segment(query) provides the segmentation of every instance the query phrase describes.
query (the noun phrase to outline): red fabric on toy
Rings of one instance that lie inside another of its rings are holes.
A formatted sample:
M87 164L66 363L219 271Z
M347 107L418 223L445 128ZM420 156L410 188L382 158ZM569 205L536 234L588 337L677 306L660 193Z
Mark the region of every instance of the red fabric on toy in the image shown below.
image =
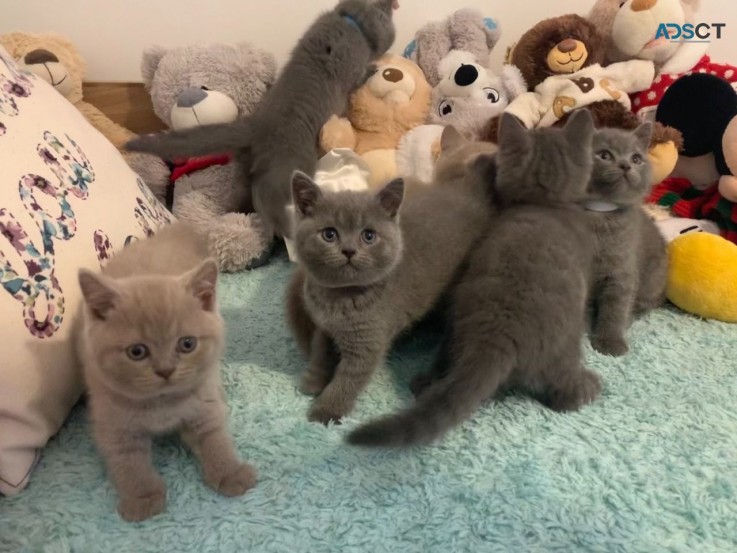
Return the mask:
M212 156L206 156L174 161L171 175L170 176L170 182L173 183L182 176L190 174L196 171L217 165L224 165L230 162L232 158L230 155L214 155Z
M688 75L694 73L706 73L718 76L733 84L737 84L737 67L731 65L712 63L709 56L704 55L691 70L681 74L666 74L658 75L651 86L646 90L636 93L630 95L632 106L632 111L637 114L641 110L646 109L651 110L656 108L665 93L672 84L679 78L684 75Z
M692 186L691 182L683 178L667 178L653 188L646 202L668 207L675 216L694 219L706 219L714 221L720 229L721 236L737 245L737 204L730 202L719 193L717 184L712 185L705 189L698 189Z

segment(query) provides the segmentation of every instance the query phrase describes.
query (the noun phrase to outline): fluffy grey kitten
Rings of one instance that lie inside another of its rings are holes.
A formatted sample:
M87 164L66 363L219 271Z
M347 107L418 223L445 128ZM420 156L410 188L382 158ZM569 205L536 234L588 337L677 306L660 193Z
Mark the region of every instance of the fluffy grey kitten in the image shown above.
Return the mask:
M366 192L323 193L306 175L296 173L293 182L295 204L298 210L296 247L301 264L296 270L288 292L287 317L295 337L309 358L309 365L302 378L301 389L306 393L317 395L308 419L325 423L339 420L351 411L357 398L386 356L395 338L429 313L437 304L457 274L468 253L483 234L492 214L492 206L474 174L467 180L467 162L490 150L493 146L462 143L442 155L438 163L438 180L433 187L416 187L403 201L404 187L402 179L391 182L377 194ZM453 135L461 140L458 134L448 130L443 136Z
M656 226L642 209L643 201L650 188L650 164L646 161L652 125L646 122L633 131L604 128L597 131L593 139L594 166L588 191L591 198L585 205L589 211L589 219L595 241L594 280L590 299L593 315L591 341L595 349L604 354L623 355L628 349L625 333L633 315L643 314L664 302L667 274L666 244Z
M158 231L154 237L131 244L111 259L101 274L81 269L79 276L84 305L76 340L88 390L91 421L96 445L105 459L109 475L119 495L118 511L125 520L139 521L153 516L165 509L166 486L150 460L152 440L157 435L175 432L180 434L201 463L205 482L221 494L232 496L243 494L255 484L256 474L254 468L239 460L227 427L227 410L220 380L219 365L226 332L216 301L217 263L209 257L207 241L190 226L175 223Z
M602 386L598 375L584 367L582 360L582 340L585 330L585 310L593 253L587 214L581 205L586 193L593 162L591 150L594 123L586 110L577 110L562 129L546 128L528 131L511 115L502 115L494 188L501 210L484 239L470 256L469 265L452 295L451 332L445 339L434 374L411 408L359 427L347 436L350 443L368 446L400 446L433 441L473 414L480 404L506 385L525 388L554 410L575 410L597 397ZM480 158L476 168L484 171L494 160Z
M169 158L177 158L228 152L234 152L250 188L250 204L281 237L291 237L290 219L285 208L290 202L290 181L294 169L313 175L317 160L317 141L320 130L331 115L345 113L349 94L364 83L370 73L369 64L388 50L396 37L392 20L393 0L341 0L334 9L321 15L303 35L274 85L266 92L255 114L232 123L202 126L187 130L138 137L127 144L126 149L150 153Z

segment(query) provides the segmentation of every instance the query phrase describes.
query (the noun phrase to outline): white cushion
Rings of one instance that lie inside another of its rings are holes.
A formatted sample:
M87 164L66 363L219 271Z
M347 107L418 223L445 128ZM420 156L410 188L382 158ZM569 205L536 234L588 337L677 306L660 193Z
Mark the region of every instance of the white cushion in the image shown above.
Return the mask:
M2 353L0 357L0 494L11 495L23 489L45 443L58 431L68 413L83 391L81 373L73 355L70 332L81 297L76 279L79 267L99 269L103 261L130 240L143 237L171 219L169 214L125 163L120 154L73 106L44 81L19 69L5 50L0 48L0 327L2 331Z

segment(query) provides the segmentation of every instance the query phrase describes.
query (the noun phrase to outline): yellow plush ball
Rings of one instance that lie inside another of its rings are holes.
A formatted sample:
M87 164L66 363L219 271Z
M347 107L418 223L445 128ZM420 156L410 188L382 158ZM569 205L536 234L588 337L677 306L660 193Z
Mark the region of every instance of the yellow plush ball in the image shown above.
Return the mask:
M699 232L684 235L672 241L669 245L669 260L670 264L667 289L667 296L670 301L682 310L710 319L733 323L737 323L737 246L722 237L709 233Z

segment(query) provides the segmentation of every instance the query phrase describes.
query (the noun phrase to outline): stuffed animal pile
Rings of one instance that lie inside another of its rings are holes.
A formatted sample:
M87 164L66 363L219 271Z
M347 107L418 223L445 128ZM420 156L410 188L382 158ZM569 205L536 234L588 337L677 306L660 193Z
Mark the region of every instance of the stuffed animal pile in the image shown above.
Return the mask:
M351 95L345 113L337 113L323 126L316 148L324 166L344 165L375 189L398 175L428 186L432 182L444 127L451 126L467 139L496 142L498 120L503 112L514 114L526 127L563 125L573 110L590 110L596 125L632 129L645 119L655 122L649 153L653 190L644 209L654 217L669 245L671 268L667 297L684 310L703 317L737 322L737 289L734 285L737 255L737 66L712 62L707 53L708 44L654 38L660 21L696 22L699 0L598 0L587 15L569 14L533 23L526 32L508 42L505 63L493 69L489 57L502 38L500 23L475 9L462 9L418 29L402 55L386 54L375 62L364 84ZM274 57L248 44L147 50L142 59L143 80L151 96L156 114L172 130L230 121L257 111L260 98L278 76ZM164 162L149 155L126 153L127 159L159 197L166 199L177 217L195 222L206 230L223 271L254 268L267 261L274 236L249 203L248 190L227 152L212 157ZM11 33L0 37L0 43L29 70L44 77L72 102L115 145L120 147L134 136L82 99L83 61L72 44L60 36Z

